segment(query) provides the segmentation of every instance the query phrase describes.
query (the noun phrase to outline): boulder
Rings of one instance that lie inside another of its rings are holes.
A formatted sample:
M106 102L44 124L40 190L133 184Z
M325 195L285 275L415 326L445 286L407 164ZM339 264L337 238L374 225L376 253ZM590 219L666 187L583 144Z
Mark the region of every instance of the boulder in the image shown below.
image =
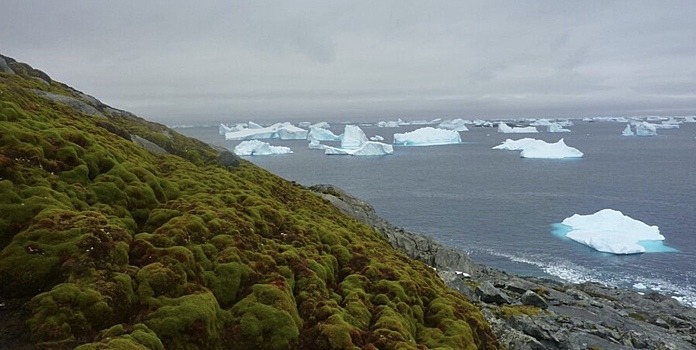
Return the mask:
M528 290L521 296L520 300L524 305L528 305L538 307L542 309L547 309L549 305L548 304L543 297L532 291Z
M494 286L488 281L484 281L479 284L476 288L475 293L480 297L481 301L486 303L505 304L511 304L512 302L511 298L506 294L502 291Z

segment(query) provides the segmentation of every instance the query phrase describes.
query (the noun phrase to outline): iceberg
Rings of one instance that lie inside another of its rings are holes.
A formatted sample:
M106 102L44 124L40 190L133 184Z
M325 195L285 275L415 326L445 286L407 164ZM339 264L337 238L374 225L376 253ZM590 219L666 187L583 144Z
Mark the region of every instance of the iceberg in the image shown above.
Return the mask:
M308 132L307 130L297 127L288 122L274 124L268 127L261 127L257 124L249 121L249 127L240 130L227 132L225 134L226 140L241 140L264 139L298 140L306 139Z
M536 133L539 131L534 127L533 126L527 127L512 127L508 126L505 122L500 122L498 125L498 132L501 133Z
M547 127L555 123L556 122L550 119L541 118L541 119L534 120L528 124L531 126L547 126Z
M375 135L369 138L371 139L369 140L374 141L384 141L384 137L383 137L379 135Z
M426 146L435 145L456 144L461 143L461 138L459 132L450 130L438 129L431 127L424 127L405 133L395 133L393 143L397 145L412 146Z
M361 128L355 125L345 125L344 132L340 138L341 142L341 148L346 149L357 149L369 141Z
M543 143L534 142L526 145L519 155L523 158L550 159L577 158L583 157L583 153L577 149L566 145L564 139L560 139L557 143L547 143L542 141Z
M307 140L328 141L339 141L341 138L341 136L336 135L328 129L312 126L307 136Z
M403 124L404 124L404 121L403 120L399 118L397 121L380 121L377 123L377 127L386 128L394 128L398 127Z
M330 128L330 124L326 122L319 122L314 124L313 124L309 127L314 128L319 128L328 129Z
M265 142L257 140L246 140L248 141L243 141L234 148L234 153L240 156L270 155L281 154L286 154L293 153L289 147L281 146L272 146Z
M635 125L636 129L636 132L635 132L637 136L656 136L657 134L657 130L654 124L649 123L645 122L640 122Z
M696 123L696 116L686 116L684 120L685 123Z
M373 156L388 155L393 154L393 146L388 144L377 142L371 141L367 141L362 145L358 148L353 149L337 148L328 146L324 146L325 154L330 155L342 155L365 156Z
M456 131L467 131L469 130L466 125L471 123L470 121L459 118L451 120L446 120L437 125L438 128Z
M665 237L660 232L658 226L650 226L642 222L629 217L619 211L610 209L604 209L590 215L582 215L576 214L563 220L561 224L567 226L569 230L564 237L593 248L601 252L616 254L634 254L646 252L646 248L640 243L648 241L664 241Z
M622 135L625 136L633 136L635 135L631 128L631 125L629 124L628 123L622 132Z
M492 127L494 126L492 122L478 119L473 121L474 126L479 127Z
M260 129L264 127L261 125L252 121L249 121L247 124L248 128L253 129Z
M310 142L310 148L323 148L326 155L346 155L365 156L386 155L393 154L393 146L388 144L373 141L369 141L361 128L355 125L345 125L344 132L340 137L341 141L341 146L340 148L323 145L312 145Z
M501 150L522 150L531 145L536 143L541 144L545 144L544 141L531 138L525 138L517 140L508 139L499 145L493 147L492 149Z
M558 123L557 123L554 122L547 125L547 131L550 132L554 133L563 132L571 132L571 130L563 128L563 126Z

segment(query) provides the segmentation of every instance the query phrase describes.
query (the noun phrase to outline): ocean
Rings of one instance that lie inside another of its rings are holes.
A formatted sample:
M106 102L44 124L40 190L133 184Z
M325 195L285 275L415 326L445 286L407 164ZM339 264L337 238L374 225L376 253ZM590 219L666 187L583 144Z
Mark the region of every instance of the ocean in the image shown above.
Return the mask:
M394 155L370 157L329 156L318 150L309 150L306 141L265 140L272 144L292 147L294 154L244 157L252 162L286 179L306 185L323 183L336 185L371 203L379 214L394 224L432 237L441 243L463 249L477 262L518 275L552 278L570 282L594 281L613 286L665 293L696 308L696 123L683 123L679 129L659 129L656 137L625 137L620 134L627 123L574 120L571 133L547 133L542 126L539 134L501 134L494 128L470 127L470 131L461 132L462 144L420 147L395 145ZM598 252L588 247L553 234L554 225L575 214L591 214L605 208L614 209L649 225L656 225L666 238L665 244L677 251L629 255L615 255ZM519 158L519 152L490 149L508 138L517 139L530 137L552 142L564 138L567 145L577 148L585 154L581 159L548 160ZM226 141L215 126L177 127L179 132L232 150L240 141ZM423 126L405 126L389 128L361 125L367 136L382 135L389 144L394 133L410 131ZM336 123L330 129L337 134L342 133L343 125Z

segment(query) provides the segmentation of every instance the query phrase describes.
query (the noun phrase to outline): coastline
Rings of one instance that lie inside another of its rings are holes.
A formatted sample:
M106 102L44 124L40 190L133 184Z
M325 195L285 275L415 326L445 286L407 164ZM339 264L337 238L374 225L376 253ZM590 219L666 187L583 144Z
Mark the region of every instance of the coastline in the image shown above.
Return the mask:
M434 268L449 287L463 294L480 308L502 344L510 349L586 349L590 348L617 349L645 348L650 349L696 349L696 309L682 304L673 298L654 292L642 294L635 291L602 285L594 282L576 284L547 279L517 276L476 263L463 251L445 246L426 236L394 226L378 215L370 204L332 185L314 185L309 188L346 214L369 225L386 237L390 244L410 257L421 261Z

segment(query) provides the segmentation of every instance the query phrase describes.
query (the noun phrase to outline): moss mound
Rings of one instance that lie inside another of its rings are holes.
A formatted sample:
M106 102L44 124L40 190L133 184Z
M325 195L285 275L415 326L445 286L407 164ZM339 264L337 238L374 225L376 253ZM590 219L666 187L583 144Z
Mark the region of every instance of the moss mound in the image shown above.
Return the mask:
M432 269L393 250L385 239L369 227L344 216L329 203L301 187L159 125L109 107L51 79L37 81L35 70L26 69L0 76L0 298L10 301L28 297L26 325L33 345L46 348L217 349L423 349L427 348L494 349L499 346L480 312L462 296L447 289ZM37 90L78 100L101 112L86 114ZM166 155L154 154L131 140L141 137L167 151Z

